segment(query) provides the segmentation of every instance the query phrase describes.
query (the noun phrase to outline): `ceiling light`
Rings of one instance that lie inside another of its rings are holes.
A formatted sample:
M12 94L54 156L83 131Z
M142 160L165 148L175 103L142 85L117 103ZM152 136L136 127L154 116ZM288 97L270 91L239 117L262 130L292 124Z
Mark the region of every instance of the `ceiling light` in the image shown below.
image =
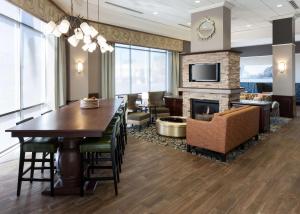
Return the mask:
M191 22L189 22L186 24L190 26L191 24Z
M248 28L252 26L253 25L249 24L245 26L248 27Z
M198 3L196 4L200 3L200 0L195 0L195 3Z
M282 4L278 4L277 7L279 8L283 6Z
M152 13L154 14L152 15L158 15L158 12L156 11Z
M67 35L69 44L75 47L79 44L80 40L83 40L84 44L82 47L82 50L92 52L99 46L101 48L101 52L109 51L113 52L114 48L108 44L106 40L102 35L98 35L99 31L99 22L97 25L97 29L89 24L83 19L80 15L76 16L73 15L73 0L71 0L71 15L67 15L59 19L57 22L51 21L45 26L45 31L47 34L51 34L55 36L55 37L59 37L63 34ZM98 0L98 23L100 19L100 0ZM86 0L87 4L87 21L88 19L88 10L89 0ZM154 12L155 16L159 12ZM72 36L72 31L74 33ZM96 40L97 34L98 36Z

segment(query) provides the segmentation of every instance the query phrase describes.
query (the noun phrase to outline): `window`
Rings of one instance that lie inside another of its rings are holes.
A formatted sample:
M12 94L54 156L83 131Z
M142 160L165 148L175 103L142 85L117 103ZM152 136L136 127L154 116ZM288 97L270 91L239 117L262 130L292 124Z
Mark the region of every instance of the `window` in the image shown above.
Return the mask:
M134 93L139 93L151 91L166 91L168 87L168 81L167 51L163 50L153 49L141 47L117 44L115 50L115 67L116 71L115 75L116 95Z
M1 37L0 44L0 129L0 141L2 142L0 146L0 158L2 158L6 150L19 141L15 138L11 138L9 133L5 133L5 130L15 125L16 122L28 117L40 115L41 111L45 111L49 108L46 102L46 68L45 64L46 56L46 39L43 31L45 23L18 8L7 1L0 1L0 33Z

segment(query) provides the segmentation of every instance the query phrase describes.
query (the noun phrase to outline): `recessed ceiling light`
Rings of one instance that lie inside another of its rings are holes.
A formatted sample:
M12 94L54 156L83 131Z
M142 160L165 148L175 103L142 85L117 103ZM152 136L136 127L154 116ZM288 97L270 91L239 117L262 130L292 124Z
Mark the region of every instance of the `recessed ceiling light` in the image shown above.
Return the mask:
M200 3L200 0L195 0L195 3L198 3L196 4Z
M253 25L249 24L245 26L248 27L248 28L252 26Z
M191 25L191 22L187 22L187 25Z
M158 15L158 13L159 12L155 11L154 10L153 15Z
M278 4L277 7L279 8L283 6L282 4Z

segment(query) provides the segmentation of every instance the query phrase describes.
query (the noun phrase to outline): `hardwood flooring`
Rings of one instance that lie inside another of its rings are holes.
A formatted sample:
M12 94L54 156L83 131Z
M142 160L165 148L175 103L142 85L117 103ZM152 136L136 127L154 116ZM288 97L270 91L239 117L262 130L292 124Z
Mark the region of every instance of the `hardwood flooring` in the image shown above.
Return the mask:
M266 140L252 147L245 153L229 164L220 163L174 150L170 148L143 142L130 138L126 150L125 161L119 187L119 197L114 196L113 186L112 182L100 183L94 195L88 195L82 198L78 196L61 196L52 198L39 194L48 184L35 183L31 186L28 182L24 182L20 198L16 197L17 171L18 163L14 160L0 165L0 213L165 213L203 213L207 214L230 213L260 213L269 214L278 213L282 214L291 213L300 213L300 118L297 118L284 127L277 133L273 134Z

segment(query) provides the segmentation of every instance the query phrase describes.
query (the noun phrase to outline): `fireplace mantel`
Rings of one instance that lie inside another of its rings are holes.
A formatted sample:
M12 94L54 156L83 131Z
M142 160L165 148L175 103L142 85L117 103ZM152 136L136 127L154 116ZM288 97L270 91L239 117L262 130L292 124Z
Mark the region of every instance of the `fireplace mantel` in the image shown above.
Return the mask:
M213 89L209 88L191 88L186 87L182 88L179 88L178 91L185 92L199 93L212 94L222 94L226 95L235 94L239 94L244 91L244 88L228 89L223 89L219 88Z

